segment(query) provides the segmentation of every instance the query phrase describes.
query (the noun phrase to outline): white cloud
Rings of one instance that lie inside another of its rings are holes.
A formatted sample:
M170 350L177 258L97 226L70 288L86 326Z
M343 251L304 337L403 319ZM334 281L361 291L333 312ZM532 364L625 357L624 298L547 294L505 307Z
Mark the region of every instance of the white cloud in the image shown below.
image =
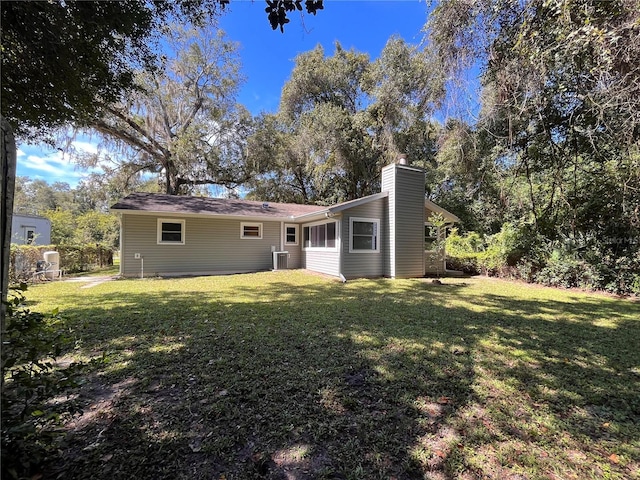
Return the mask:
M72 188L76 187L79 181L89 174L95 172L100 173L104 170L99 165L93 168L79 168L70 161L70 157L59 150L54 149L48 145L37 145L21 144L17 152L17 175L45 180L48 184L60 181L68 183ZM85 138L81 138L72 142L72 146L76 151L93 154L100 153L96 144Z
M75 178L79 178L83 176L82 172L77 172L71 164L63 158L61 152L55 152L47 156L31 155L26 156L26 159L22 159L20 163L23 168L43 174L44 177L55 177L56 180L63 179L68 177Z
M98 153L98 148L96 144L88 142L82 141L73 141L71 145L76 150L88 153L94 154Z

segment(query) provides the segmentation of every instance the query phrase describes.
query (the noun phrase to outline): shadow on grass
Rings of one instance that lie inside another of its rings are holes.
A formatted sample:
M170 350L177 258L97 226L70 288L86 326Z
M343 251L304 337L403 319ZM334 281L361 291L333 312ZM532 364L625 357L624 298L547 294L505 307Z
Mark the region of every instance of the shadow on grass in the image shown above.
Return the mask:
M640 324L613 304L582 298L572 301L510 299L498 294L479 294L465 284L442 285L376 280L340 284L327 282L296 285L277 280L261 286L238 285L233 293L173 291L154 293L151 281L148 293L105 293L92 305L82 295L68 300L77 307L65 310L69 325L83 338L83 351L111 359L94 372L80 399L86 402L86 414L75 421L61 460L50 466L49 475L67 478L271 478L275 479L360 478L538 478L555 473L563 478L609 475L622 478L637 468L640 413L637 346Z

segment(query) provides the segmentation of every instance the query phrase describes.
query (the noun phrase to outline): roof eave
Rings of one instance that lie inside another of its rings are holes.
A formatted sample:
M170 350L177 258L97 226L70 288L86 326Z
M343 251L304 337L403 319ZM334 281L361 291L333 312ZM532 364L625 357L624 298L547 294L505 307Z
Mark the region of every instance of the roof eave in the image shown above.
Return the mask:
M117 209L111 208L110 210L115 213L122 214L127 214L151 216L178 217L189 217L194 218L198 217L207 218L213 218L228 219L248 221L263 221L286 222L290 222L295 220L295 216L271 216L249 215L235 215L211 213L199 213L172 211L156 211L144 210L122 209Z
M388 191L384 191L351 201L345 202L332 207L328 207L329 212L335 214L351 208L357 207L382 198L388 197L389 193Z
M431 201L425 198L425 206L434 212L442 214L445 218L447 220L454 223L461 223L461 220L455 215L443 208Z

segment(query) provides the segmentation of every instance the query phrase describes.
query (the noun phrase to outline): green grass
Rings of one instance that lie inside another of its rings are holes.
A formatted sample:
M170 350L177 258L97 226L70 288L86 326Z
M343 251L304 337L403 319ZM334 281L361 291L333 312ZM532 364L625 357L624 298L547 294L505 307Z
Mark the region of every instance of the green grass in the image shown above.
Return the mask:
M84 277L107 276L114 276L119 274L120 269L119 264L114 262L114 265L105 267L99 268L94 269L87 272L80 272L67 274L66 277Z
M422 280L359 280L343 284L298 271L166 280L117 280L85 289L81 283L54 282L29 288L30 308L44 312L57 306L82 343L74 358L105 357L73 399L83 404L85 414L67 426L70 434L61 448L61 460L48 466L50 475L62 478L215 479L283 478L388 479L504 478L557 479L640 478L640 304L633 301L486 279L446 279L441 286Z

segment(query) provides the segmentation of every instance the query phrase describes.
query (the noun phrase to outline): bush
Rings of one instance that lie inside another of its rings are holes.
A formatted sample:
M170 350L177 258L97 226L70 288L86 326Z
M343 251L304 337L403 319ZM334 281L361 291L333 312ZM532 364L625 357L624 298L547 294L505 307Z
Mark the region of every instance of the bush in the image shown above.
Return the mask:
M556 249L552 253L545 266L539 271L535 277L535 282L550 286L568 288L573 288L577 287L592 290L598 289L601 282L600 276L596 268L584 260L577 257L568 252Z
M479 254L484 250L484 243L482 237L475 232L470 232L461 237L456 228L453 228L450 232L445 241L445 250L447 257L447 269L462 271L467 274L475 275L480 273L480 269L478 259Z
M447 265L449 269L460 270L469 274L484 274L517 279L557 287L602 290L618 294L632 294L640 296L640 250L629 247L622 254L607 248L607 244L585 235L575 238L564 238L560 240L550 241L533 232L527 224L515 225L506 222L498 233L484 238L472 231L462 236L454 228L446 240Z
M531 235L526 225L522 226L516 226L508 222L506 222L498 233L487 237L486 242L486 249L478 257L480 269L488 275L509 276L513 269L523 257L530 247L531 239Z
M82 365L72 364L65 368L57 368L54 362L65 349L72 348L74 344L70 331L61 327L60 318L57 312L47 315L32 312L24 307L26 285L21 285L7 303L6 325L2 335L2 386L1 405L2 411L1 424L2 478L19 478L30 477L37 472L37 467L56 451L56 441L59 437L55 429L67 417L76 411L72 403L60 402L54 406L47 401L73 385Z
M457 229L453 229L446 241L446 251L449 265L454 269L461 270L470 274L483 273L488 275L511 276L511 272L518 272L514 268L525 254L531 242L528 228L524 226L517 226L506 222L498 233L484 238L475 232L469 232L463 236L459 235Z

